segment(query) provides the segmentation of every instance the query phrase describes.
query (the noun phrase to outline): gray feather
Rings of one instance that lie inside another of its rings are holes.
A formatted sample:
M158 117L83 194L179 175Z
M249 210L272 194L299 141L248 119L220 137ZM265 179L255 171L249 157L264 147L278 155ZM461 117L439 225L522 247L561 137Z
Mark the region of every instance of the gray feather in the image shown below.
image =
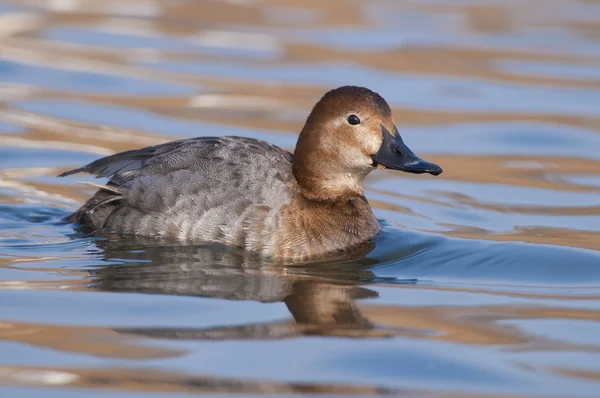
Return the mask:
M195 241L218 242L251 249L270 245L278 226L278 209L289 202L295 187L295 179L292 172L293 155L288 152L260 140L238 137L199 137L116 154L95 161L86 166L61 174L66 175L85 172L101 177L109 177L108 189L101 190L72 216L72 220L111 232L147 236L173 236L182 241Z

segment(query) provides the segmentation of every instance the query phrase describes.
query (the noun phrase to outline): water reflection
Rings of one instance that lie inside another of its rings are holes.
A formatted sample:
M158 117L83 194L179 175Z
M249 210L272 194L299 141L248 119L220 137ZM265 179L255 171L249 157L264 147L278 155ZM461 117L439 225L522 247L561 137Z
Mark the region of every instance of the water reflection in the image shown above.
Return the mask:
M103 249L106 260L117 259L125 263L99 268L91 272L94 281L91 287L105 291L197 296L233 300L251 300L261 302L284 302L295 322L287 321L204 329L118 329L122 332L140 334L153 338L186 339L268 339L290 337L310 334L364 337L386 335L381 331L375 331L373 325L360 313L355 300L378 297L378 293L362 286L376 277L368 268L380 261L366 256L374 246L369 245L334 263L311 263L309 268L295 265L287 268L241 250L215 246L160 246L139 244L132 250L131 243L124 244L117 241L107 240L97 243Z
M158 245L150 240L143 240L137 245L107 239L96 243L102 248L105 260L123 262L89 271L93 282L88 287L105 291L194 296L230 300L249 300L266 303L284 302L293 320L287 320L201 328L117 328L120 333L170 340L228 340L279 339L312 335L363 338L377 338L397 336L424 339L440 339L465 344L501 345L510 346L512 350L545 350L600 351L600 346L564 343L537 336L502 324L506 320L521 319L547 319L600 320L600 313L596 310L564 310L560 308L540 308L508 305L493 307L483 305L468 307L457 306L412 308L400 305L369 305L369 299L380 297L376 287L389 282L395 289L412 286L427 287L427 280L386 278L377 266L389 267L384 256L368 256L374 247L365 248L350 259L284 267L240 250L216 246L186 246ZM395 269L417 267L434 268L428 264L427 254L414 261L414 249L401 254L394 252L392 264ZM470 255L459 256L460 266L451 260L449 265L439 264L440 269L471 269L476 266L478 249ZM501 244L498 249L490 247L495 259L478 256L489 265L512 266L509 256L503 254ZM446 261L439 247L433 261L440 262ZM509 297L516 294L505 292ZM525 261L519 266L528 266Z
M34 387L57 387L66 386L76 389L86 388L86 397L94 397L92 390L110 391L110 397L118 396L119 391L124 392L123 397L139 396L132 394L138 393L169 397L176 393L181 394L206 394L211 396L215 394L262 394L301 395L312 394L316 395L373 396L388 395L397 396L406 392L401 390L368 385L345 385L329 383L291 383L245 380L188 374L180 372L163 372L145 369L119 368L114 369L106 368L91 369L71 368L56 368L5 366L0 366L0 383L7 385L24 385ZM10 390L9 394L23 393L26 389L20 388L15 391L0 387L0 392ZM71 390L62 390L59 397L70 396ZM446 397L444 393L429 396Z

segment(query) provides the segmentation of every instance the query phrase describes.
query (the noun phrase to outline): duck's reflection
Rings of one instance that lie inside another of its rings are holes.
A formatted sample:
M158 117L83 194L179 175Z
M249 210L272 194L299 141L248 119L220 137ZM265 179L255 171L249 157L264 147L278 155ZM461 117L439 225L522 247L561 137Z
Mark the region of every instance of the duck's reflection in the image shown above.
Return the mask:
M107 240L98 242L98 246L103 249L106 259L118 260L123 262L100 268L93 272L96 282L92 287L107 291L130 292L196 296L234 300L251 300L261 302L284 302L294 319L275 322L198 329L164 328L123 328L119 332L140 334L155 338L184 339L266 339L283 338L309 334L363 337L384 336L385 332L375 329L357 307L356 300L377 297L376 292L362 286L375 276L367 269L377 261L366 256L373 246L366 246L346 257L341 257L334 263L287 267L277 266L247 253L216 246L200 246L144 245L137 241L135 247L130 244Z

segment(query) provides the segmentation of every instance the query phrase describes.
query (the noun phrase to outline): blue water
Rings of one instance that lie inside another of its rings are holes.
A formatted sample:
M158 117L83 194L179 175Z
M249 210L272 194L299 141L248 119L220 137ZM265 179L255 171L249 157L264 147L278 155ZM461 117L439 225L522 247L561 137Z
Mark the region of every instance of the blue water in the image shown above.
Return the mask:
M0 397L117 397L236 394L241 395L383 395L450 397L519 396L600 397L600 127L598 70L600 53L591 25L600 18L600 8L590 1L562 0L540 5L510 2L326 2L293 6L245 2L167 2L131 1L27 3L0 0L0 239ZM341 84L362 84L378 91L389 100L403 138L416 153L441 165L445 172L437 178L376 171L366 181L365 192L384 229L368 248L349 257L303 264L280 264L219 245L181 245L150 239L123 239L84 232L63 220L95 191L77 182L103 182L86 175L56 179L56 175L111 153L185 137L223 135L255 136L291 150L308 112L324 91Z

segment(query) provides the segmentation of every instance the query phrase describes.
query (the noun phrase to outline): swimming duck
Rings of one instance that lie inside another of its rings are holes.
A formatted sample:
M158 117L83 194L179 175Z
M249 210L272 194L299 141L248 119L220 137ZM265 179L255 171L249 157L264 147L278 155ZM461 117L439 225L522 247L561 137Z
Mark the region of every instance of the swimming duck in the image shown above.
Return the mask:
M405 145L393 121L390 107L380 95L366 88L353 86L343 86L326 93L314 106L300 134L293 154L262 140L238 137L201 137L174 141L141 149L126 151L102 158L82 167L62 173L60 177L83 172L110 179L81 208L71 215L70 220L96 230L123 236L131 235L174 238L181 242L214 243L236 246L271 258L291 261L304 260L351 249L372 240L381 228L365 197L362 185L366 176L376 168L437 175L443 172L439 166L419 158Z

